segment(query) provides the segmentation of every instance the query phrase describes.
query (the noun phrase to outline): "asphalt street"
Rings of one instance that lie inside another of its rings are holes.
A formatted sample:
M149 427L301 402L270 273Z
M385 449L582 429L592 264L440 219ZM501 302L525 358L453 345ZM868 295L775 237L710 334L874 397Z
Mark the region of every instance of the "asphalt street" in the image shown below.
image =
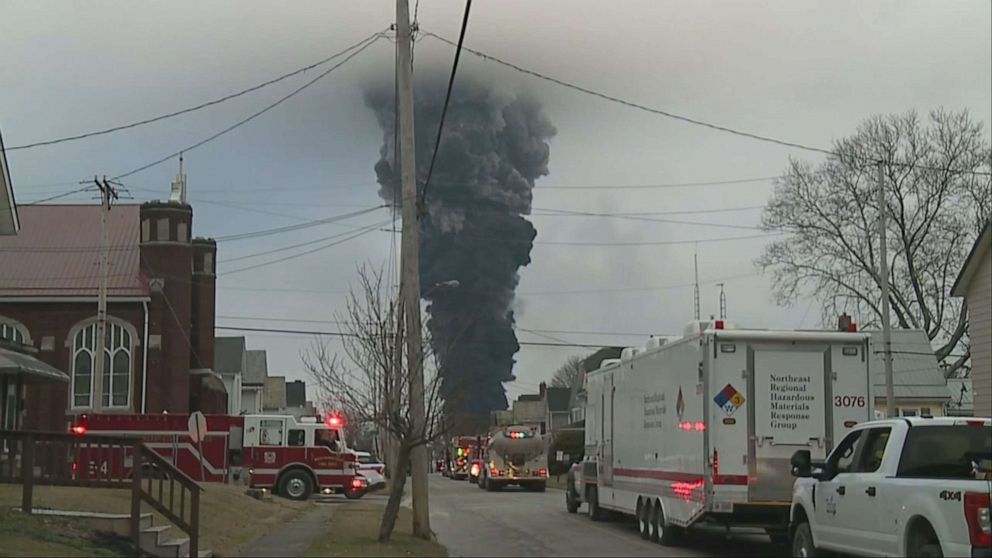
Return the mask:
M585 505L575 514L567 514L564 502L564 491L549 489L544 493L524 492L512 487L492 493L481 490L466 481L455 481L433 474L430 479L431 517L432 527L441 543L448 548L450 556L774 556L785 556L788 550L783 546L772 545L764 534L737 534L728 539L723 530L693 530L678 547L666 547L640 539L634 520L615 520L608 522L592 522L585 513Z

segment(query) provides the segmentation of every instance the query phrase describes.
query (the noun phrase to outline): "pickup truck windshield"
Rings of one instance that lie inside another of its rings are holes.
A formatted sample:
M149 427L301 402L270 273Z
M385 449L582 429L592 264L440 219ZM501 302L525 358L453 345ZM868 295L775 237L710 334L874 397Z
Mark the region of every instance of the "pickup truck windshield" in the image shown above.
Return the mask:
M901 477L918 477L960 479L974 479L976 463L980 460L992 458L992 431L986 427L963 426L922 426L914 427L909 430L902 454L897 475Z

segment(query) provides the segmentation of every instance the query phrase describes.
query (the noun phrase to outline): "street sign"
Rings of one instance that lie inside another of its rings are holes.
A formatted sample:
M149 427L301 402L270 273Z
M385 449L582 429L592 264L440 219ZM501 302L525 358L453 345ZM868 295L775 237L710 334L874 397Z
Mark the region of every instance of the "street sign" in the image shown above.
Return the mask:
M195 411L189 416L188 427L189 435L193 442L201 442L207 432L207 425L205 415L199 411Z

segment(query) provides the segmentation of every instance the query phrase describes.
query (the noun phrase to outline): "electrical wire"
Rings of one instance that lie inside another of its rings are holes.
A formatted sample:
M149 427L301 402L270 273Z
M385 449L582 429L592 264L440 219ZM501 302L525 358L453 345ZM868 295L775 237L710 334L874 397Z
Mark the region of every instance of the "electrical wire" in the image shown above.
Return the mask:
M174 158L185 152L189 152L230 132L251 121L286 101L311 86L348 62L383 37L385 32L378 32L344 50L340 54L352 51L347 57L296 89L260 110L230 126L196 143L178 150L164 157L113 177L115 181L138 173Z
M278 77L226 96L173 112L122 125L91 132L7 148L8 151L27 149L79 140L134 128L187 114L231 100L264 88L323 65L341 56L350 50L365 42L368 37L348 48L312 64L308 65Z
M345 236L354 232L353 230L344 232L313 240L260 252L224 259L217 263L224 264L267 255L316 244ZM389 223L389 219L370 226L379 227ZM355 230L362 230L366 227L359 227Z
M257 231L219 236L215 238L219 242L228 242L255 238L288 232L298 231L303 229L321 225L328 224L370 213L386 207L385 205L377 205L375 206L366 208L359 211L351 212L322 219L313 220L298 224Z
M362 236L377 229L378 225L368 227L352 235L319 247L266 262L243 267L217 274L219 276L226 276L283 262L292 259L315 253Z
M423 189L420 198L421 205L426 202L427 195L440 146L444 124L449 105L461 52L467 28L471 5L471 0L466 0L466 4L462 23L458 41L455 52L454 59L441 114L434 146Z
M463 46L432 32L424 31L423 34L447 44L468 52L484 60L493 62L521 73L534 77L592 96L639 110L722 132L754 140L832 156L841 156L831 150L744 131L681 115L665 110L651 107L594 90L575 84L529 69L482 52ZM992 176L992 172L987 172L964 169L953 169L914 165L852 154L851 156L869 164L883 163L894 166L911 167L925 170L982 176Z

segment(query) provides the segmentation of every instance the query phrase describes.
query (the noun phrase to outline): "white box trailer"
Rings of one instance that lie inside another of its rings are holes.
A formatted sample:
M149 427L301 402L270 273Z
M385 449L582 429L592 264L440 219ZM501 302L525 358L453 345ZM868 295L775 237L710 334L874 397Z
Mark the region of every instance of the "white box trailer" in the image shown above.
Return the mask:
M701 521L764 528L774 536L785 536L793 485L789 458L797 449L808 449L814 459L824 459L832 448L855 424L873 419L867 335L851 332L785 331L735 329L721 321L691 323L682 339L666 340L652 339L647 348L625 349L621 359L611 361L586 376L587 399L585 435L586 457L568 494L570 512L585 500L592 519L602 519L604 509L637 516L644 537L674 543L682 529Z

